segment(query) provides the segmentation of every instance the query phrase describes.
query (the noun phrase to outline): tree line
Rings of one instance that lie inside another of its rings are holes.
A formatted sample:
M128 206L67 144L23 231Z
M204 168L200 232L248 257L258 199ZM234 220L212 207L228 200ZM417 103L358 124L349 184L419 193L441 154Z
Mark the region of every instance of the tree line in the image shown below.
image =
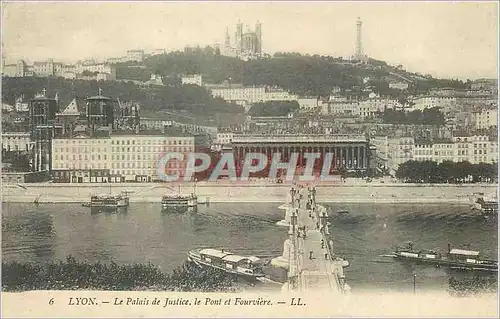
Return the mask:
M444 125L445 118L443 113L436 107L432 108L427 108L422 111L420 110L415 110L410 112L406 112L399 110L387 109L380 113L379 114L384 123L391 124L403 124L426 125Z
M65 261L52 261L46 264L7 262L2 262L2 290L7 291L53 290L104 290L121 291L126 290L173 291L222 292L239 292L245 287L238 282L238 278L221 270L213 268L200 268L192 262L186 262L169 273L162 272L159 268L151 264L118 264L113 261L109 263L78 261L70 255Z
M465 183L488 182L492 182L497 179L498 169L497 164L490 164L486 163L472 164L466 161L459 162L443 161L441 164L434 161L415 161L411 160L400 164L396 172L396 178L404 181L408 183Z
M290 113L296 112L299 108L299 103L296 101L270 101L264 102L254 103L248 113L252 116L286 116Z

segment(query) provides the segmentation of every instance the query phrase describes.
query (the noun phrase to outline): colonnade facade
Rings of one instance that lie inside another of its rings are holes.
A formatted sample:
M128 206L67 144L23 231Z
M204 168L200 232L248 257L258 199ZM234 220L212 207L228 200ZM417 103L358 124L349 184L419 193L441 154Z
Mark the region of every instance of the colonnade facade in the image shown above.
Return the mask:
M288 162L290 158L290 153L299 153L297 166L302 167L306 165L307 158L303 157L305 153L318 153L322 156L315 163L314 168L321 168L323 164L325 153L332 153L332 160L330 168L337 170L341 168L352 170L367 170L369 166L369 149L367 143L339 143L324 145L325 144L307 143L307 146L302 144L265 144L239 144L233 144L233 152L236 162L237 167L241 167L245 159L246 153L258 153L265 154L269 159L268 164L275 153L281 153L280 158L282 162Z

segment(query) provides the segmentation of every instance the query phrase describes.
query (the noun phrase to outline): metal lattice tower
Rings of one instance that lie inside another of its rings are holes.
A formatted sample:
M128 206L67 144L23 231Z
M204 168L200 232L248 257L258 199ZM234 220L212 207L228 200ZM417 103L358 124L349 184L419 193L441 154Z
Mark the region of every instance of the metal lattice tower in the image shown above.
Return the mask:
M357 30L356 45L356 53L355 55L358 59L362 57L363 56L362 37L362 22L360 19L360 17L357 18L356 26Z

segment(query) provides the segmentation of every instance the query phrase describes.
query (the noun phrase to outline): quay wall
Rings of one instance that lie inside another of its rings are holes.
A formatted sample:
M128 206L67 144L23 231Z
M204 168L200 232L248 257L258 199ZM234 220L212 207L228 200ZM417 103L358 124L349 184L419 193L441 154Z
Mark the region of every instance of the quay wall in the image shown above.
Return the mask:
M32 202L37 198L40 203L72 203L89 201L92 195L101 194L118 193L124 191L129 192L130 202L139 202L160 203L163 195L170 194L187 194L195 192L203 203L207 198L211 202L285 202L291 185L270 183L262 184L241 184L228 182L220 183L199 182L194 188L193 183L176 184L154 183L86 184L36 183L16 184L3 184L2 189L2 202ZM393 203L471 203L473 193L481 192L490 196L497 193L497 184L475 184L461 185L441 184L357 183L316 184L318 202L328 202Z

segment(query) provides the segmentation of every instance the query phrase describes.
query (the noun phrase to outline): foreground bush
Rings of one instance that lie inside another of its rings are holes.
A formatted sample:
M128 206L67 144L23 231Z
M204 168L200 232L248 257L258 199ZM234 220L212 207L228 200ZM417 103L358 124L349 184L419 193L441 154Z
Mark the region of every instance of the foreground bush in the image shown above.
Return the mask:
M472 277L458 278L453 277L449 278L448 282L449 282L448 292L452 295L460 297L468 296L486 292L493 292L497 290L497 277L493 276L485 277L476 276Z
M30 263L24 263L14 262L2 263L2 290L7 291L46 290L75 290L79 289L92 290L135 290L178 291L224 292L237 291L242 289L241 283L238 283L237 277L216 269L200 268L192 263L188 262L173 270L172 274L166 274L150 263L146 264L121 265L111 262L111 264L79 262L70 256L65 261L53 262L43 266Z

